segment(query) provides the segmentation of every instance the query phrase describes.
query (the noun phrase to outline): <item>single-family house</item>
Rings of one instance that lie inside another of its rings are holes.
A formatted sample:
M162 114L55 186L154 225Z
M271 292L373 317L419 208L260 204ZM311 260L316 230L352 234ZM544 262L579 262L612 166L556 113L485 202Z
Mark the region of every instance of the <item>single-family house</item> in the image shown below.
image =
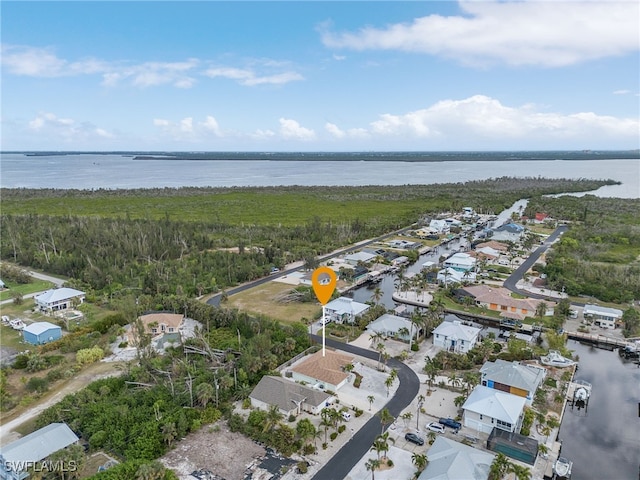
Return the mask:
M583 310L583 314L585 318L593 319L595 324L607 329L615 329L617 322L621 321L623 313L622 310L618 309L590 304L586 304Z
M436 279L438 283L445 285L449 285L457 283L474 282L476 279L476 273L472 271L466 271L456 270L450 267L438 270Z
M181 342L181 329L184 319L184 315L168 312L151 312L137 317L142 324L145 333L153 337L153 346L158 350L163 350L168 345L179 343ZM135 346L138 342L138 332L136 328L130 328L127 335L129 344Z
M475 448L439 435L427 452L429 462L426 467L418 477L418 480L488 480L490 468L495 456L494 454Z
M280 413L287 417L291 415L297 416L304 411L314 414L319 414L321 410L333 401L333 397L329 394L321 390L309 388L305 386L278 376L263 376L249 396L252 407L264 410L269 410L271 406L277 406Z
M466 353L474 347L481 329L463 324L458 320L451 322L445 321L433 330L433 342L434 346L438 346L452 352L461 353Z
M468 254L478 259L483 260L494 261L498 259L501 255L501 251L494 249L490 247L484 247L480 248L477 248L473 251Z
M289 369L291 373L293 380L305 383L322 390L329 390L336 391L347 382L352 374L344 370L345 366L352 363L354 359L352 356L331 350L325 348L325 356L322 350L306 357Z
M452 269L464 272L473 270L477 260L467 253L459 252L454 254L444 261L443 266L446 268L452 268Z
M484 386L478 384L463 405L463 425L479 432L490 433L495 428L518 433L522 424L523 414L526 403L526 398L508 393Z
M409 250L414 249L418 249L423 245L419 242L413 242L402 239L395 239L388 242L389 247L399 249Z
M376 254L368 252L362 251L352 253L345 256L344 259L345 262L351 265L357 265L363 263L368 263L374 260L377 256Z
M525 398L527 405L531 406L536 391L546 376L547 371L545 367L524 364L497 359L495 362L486 361L480 370L481 376L481 385Z
M544 303L546 307L545 315L549 315L553 314L554 302L546 301L530 298L521 299L512 297L509 290L502 287L496 287L485 285L464 286L463 290L474 298L477 305L482 306L490 310L496 311L500 311L504 318L516 321L521 321L528 317L534 317L539 304Z
M22 330L24 342L34 345L42 345L59 339L62 335L60 326L44 321L46 322L35 322L25 326Z
M38 468L37 462L41 462L54 453L76 443L79 439L65 423L52 423L13 442L0 448L0 480L22 480L29 477L28 468Z
M411 337L416 338L421 330L412 322L407 318L387 313L385 313L369 324L365 329L371 334L379 333L385 336L408 342Z
M325 321L329 322L344 323L352 324L356 322L357 318L369 309L369 305L357 302L347 297L339 297L324 305Z
M429 226L430 229L438 234L448 234L450 231L450 224L443 219L434 219L430 221Z
M64 287L62 288L52 289L48 290L37 296L34 299L40 311L47 314L51 314L56 311L72 308L84 302L85 296L85 292L80 291L72 288Z
M514 242L518 242L521 238L524 233L524 226L514 223L508 223L493 229L492 230L491 238L497 241Z

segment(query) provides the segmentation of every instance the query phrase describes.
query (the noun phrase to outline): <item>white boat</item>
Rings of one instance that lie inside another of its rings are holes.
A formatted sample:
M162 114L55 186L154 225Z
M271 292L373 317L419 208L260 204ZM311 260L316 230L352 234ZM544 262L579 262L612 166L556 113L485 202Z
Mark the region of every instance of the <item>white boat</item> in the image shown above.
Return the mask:
M563 457L559 457L554 464L553 470L556 476L560 478L568 478L571 476L572 462Z
M561 367L567 367L575 365L577 362L562 356L559 352L554 350L550 350L548 355L541 357L541 363L548 366Z

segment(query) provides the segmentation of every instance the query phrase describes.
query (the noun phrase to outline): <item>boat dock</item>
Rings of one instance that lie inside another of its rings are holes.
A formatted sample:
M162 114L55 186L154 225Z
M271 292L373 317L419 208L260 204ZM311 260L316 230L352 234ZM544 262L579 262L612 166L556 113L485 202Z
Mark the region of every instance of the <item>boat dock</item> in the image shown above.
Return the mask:
M569 339L573 339L582 342L590 343L599 348L604 348L612 350L615 348L624 348L628 346L631 347L635 344L624 339L618 339L603 335L595 335L587 333L566 331L565 332Z

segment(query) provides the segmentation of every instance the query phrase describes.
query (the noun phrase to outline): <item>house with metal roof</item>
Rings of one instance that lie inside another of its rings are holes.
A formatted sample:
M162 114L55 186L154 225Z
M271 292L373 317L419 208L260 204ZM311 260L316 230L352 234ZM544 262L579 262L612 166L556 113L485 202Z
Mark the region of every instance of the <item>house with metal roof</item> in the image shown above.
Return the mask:
M616 322L621 321L623 313L622 310L590 304L586 304L583 310L584 317L593 319L595 324L603 328L611 329L615 329L616 325Z
M476 259L468 253L460 252L454 254L444 261L443 266L446 268L452 268L452 269L464 272L473 270L476 263Z
M461 353L465 353L472 349L478 340L478 336L480 332L479 328L474 327L462 324L460 321L445 321L433 330L433 342L434 346L438 346L452 352Z
M494 454L452 440L440 435L427 452L428 464L419 476L417 480L487 480L491 464L495 458Z
M35 297L35 301L41 312L51 314L56 311L69 309L84 302L85 296L85 292L80 291L72 288L62 287L64 288L50 289Z
M367 263L373 261L378 255L373 253L362 251L357 252L345 255L344 260L347 263L351 265L356 265L360 263Z
M486 386L477 385L463 405L463 425L479 432L489 433L495 428L518 433L521 427L526 398L497 390Z
M407 332L411 332L411 336L415 339L418 335L419 331L417 326L407 318L387 313L385 313L369 324L365 329L370 333L380 333L388 337L395 338L402 341L408 342L410 337L408 333L400 333L402 329L406 329Z
M523 226L515 223L510 222L493 229L491 233L491 238L496 241L514 242L518 242L523 235L525 230Z
M79 439L65 423L53 423L0 448L0 480L22 480L29 477L27 470L56 452L76 443Z
M321 390L309 388L299 383L276 376L263 376L249 396L252 407L264 410L269 410L271 406L277 406L280 412L287 417L291 415L297 416L304 411L314 414L318 414L333 401L333 396Z
M40 345L48 343L58 339L62 337L61 327L48 322L35 322L25 326L22 330L24 342L34 345Z
M325 354L320 350L306 357L301 361L290 368L291 376L295 381L303 382L309 385L313 388L336 391L347 382L352 374L344 370L345 366L352 363L354 359L352 356L329 349L325 349Z
M351 324L355 322L360 315L367 311L370 307L369 305L357 302L350 298L346 297L339 297L326 304L324 307L325 315L325 320L340 323L347 323Z
M531 406L536 391L546 376L547 370L543 367L524 364L517 362L510 362L498 359L494 362L486 361L480 370L481 376L481 385L525 398L527 405Z

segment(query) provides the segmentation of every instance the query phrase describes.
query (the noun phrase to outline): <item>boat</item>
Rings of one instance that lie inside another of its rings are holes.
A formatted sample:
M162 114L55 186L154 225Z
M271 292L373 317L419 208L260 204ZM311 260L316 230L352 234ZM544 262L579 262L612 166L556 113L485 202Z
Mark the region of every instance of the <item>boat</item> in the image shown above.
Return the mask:
M571 471L573 462L563 457L559 457L556 461L553 466L553 470L557 478L569 478L571 475Z
M562 356L559 352L554 350L550 350L548 355L541 357L541 363L544 365L558 367L567 367L571 366L576 365L577 362Z
M575 382L576 386L575 387L573 398L573 404L579 409L587 407L592 388L591 384L585 381L581 380Z

